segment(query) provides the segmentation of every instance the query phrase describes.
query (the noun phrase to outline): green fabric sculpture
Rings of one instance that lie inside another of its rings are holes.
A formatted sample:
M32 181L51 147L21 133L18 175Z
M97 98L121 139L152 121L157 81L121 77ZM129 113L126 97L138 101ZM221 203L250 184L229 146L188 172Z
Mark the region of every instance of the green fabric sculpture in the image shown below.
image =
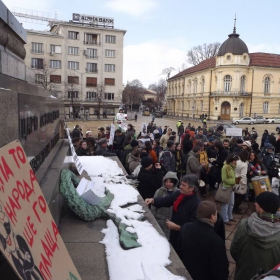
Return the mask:
M129 249L138 247L142 247L137 241L138 237L136 233L131 233L126 231L127 225L123 224L120 219L113 214L108 212L106 212L115 196L108 190L105 191L106 196L102 198L100 202L96 205L92 205L88 203L82 198L79 195L76 190L76 189L79 184L79 180L74 173L66 169L61 171L61 176L60 191L62 195L68 204L71 210L80 218L85 221L93 221L99 218L106 219L112 219L115 224L118 228L118 231L120 235L120 244L123 249ZM139 218L142 219L143 217Z

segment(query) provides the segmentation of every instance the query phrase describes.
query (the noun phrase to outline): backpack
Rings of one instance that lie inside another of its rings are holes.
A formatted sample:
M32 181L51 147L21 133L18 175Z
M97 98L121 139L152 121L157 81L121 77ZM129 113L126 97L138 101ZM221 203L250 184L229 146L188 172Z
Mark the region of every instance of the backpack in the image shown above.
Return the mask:
M172 156L172 153L169 151L162 151L161 153L160 151L159 158L159 162L161 165L162 169L164 173L167 173L167 168L170 164Z

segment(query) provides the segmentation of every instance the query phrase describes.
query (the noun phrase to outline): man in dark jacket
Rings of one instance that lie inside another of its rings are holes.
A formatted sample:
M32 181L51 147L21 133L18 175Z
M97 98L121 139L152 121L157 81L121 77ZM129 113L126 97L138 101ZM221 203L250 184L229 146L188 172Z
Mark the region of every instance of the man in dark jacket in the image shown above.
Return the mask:
M263 134L262 137L261 142L261 146L259 147L263 148L264 146L264 144L269 143L269 139L268 134L269 136L268 130L265 129Z
M73 130L71 134L72 139L77 138L82 138L81 129L80 131L80 126L77 124Z
M180 143L181 136L184 134L184 126L182 121L181 124L178 128L178 133L179 141L178 142Z
M122 152L124 148L123 145L125 138L124 132L123 134L120 129L117 129L115 132L114 140L113 144L114 148L114 150L117 154L120 159L121 152Z
M151 204L158 208L163 207L168 207L173 206L173 209L171 221L166 222L167 226L170 230L170 243L177 252L177 245L178 239L180 232L182 226L186 223L195 221L196 217L196 213L197 207L201 200L200 199L197 194L198 189L199 185L197 176L192 174L184 176L180 185L180 191L173 192L172 194L163 198L149 198L145 200L146 206Z
M149 197L153 197L157 189L161 187L163 176L161 171L161 167L159 163L155 164L155 168L153 171L153 162L151 158L149 157L145 157L141 159L141 168L139 173L138 176L139 185L137 189L144 200Z
M107 149L107 139L105 138L103 138L99 140L97 144L98 144L98 146L95 152L95 155L101 155L105 157L116 156L116 154L114 153L109 152Z
M217 211L215 203L208 201L201 201L197 208L197 221L190 223L186 223L181 230L178 242L178 249L179 255L188 271L194 280L228 280L229 271L228 269L229 265L226 253L225 242L214 232L214 225L217 220Z

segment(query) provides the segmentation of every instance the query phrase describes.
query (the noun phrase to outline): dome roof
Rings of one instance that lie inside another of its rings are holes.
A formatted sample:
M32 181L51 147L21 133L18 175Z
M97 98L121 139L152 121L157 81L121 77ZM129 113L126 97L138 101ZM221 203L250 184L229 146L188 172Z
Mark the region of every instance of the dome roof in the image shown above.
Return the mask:
M239 38L239 34L236 33L236 29L234 27L233 33L228 35L229 38L220 46L217 56L222 56L226 54L227 53L231 53L234 55L241 55L244 53L248 53L248 48L246 44Z

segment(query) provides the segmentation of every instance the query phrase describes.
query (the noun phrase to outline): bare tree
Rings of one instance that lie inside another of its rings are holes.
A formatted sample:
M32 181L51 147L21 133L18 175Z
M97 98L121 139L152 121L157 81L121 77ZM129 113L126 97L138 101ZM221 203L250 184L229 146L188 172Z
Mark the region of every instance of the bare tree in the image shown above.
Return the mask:
M61 76L59 75L55 75L56 69L51 68L46 64L44 64L42 69L36 69L35 73L36 75L36 83L42 87L46 90L50 92L51 94L52 95L56 97L60 97L58 93L62 92L61 91Z
M186 64L184 63L180 66L182 67L178 67L178 72L180 72L188 68Z
M101 83L97 84L96 89L96 98L98 105L98 117L99 117L101 109L102 102L104 101L106 92L106 87L104 83L105 82L99 82Z
M141 82L137 79L136 79L131 82L127 82L127 84L123 91L122 96L122 103L127 105L130 106L132 111L132 105L135 104L139 104L143 98L142 97L144 88Z
M161 79L156 83L150 84L148 88L156 92L157 94L157 106L160 108L162 105L165 99L165 95L167 90L167 83L165 79Z
M173 67L167 67L169 68L165 68L163 69L161 74L159 75L166 75L166 79L167 81L170 77L171 72L177 70Z
M202 61L215 56L217 55L220 45L219 41L214 43L210 43L208 44L204 43L203 45L199 45L194 47L190 50L187 53L188 62L194 65L196 65L200 63Z

